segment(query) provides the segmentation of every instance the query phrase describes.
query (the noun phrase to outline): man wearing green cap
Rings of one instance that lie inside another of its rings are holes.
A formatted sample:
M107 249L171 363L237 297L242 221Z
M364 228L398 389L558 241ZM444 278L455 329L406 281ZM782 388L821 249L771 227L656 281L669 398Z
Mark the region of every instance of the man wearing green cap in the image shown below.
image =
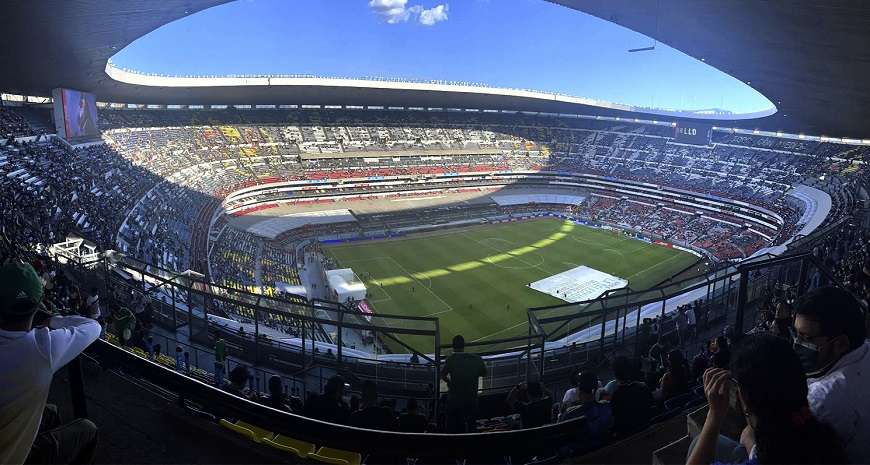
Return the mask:
M78 355L99 337L102 328L95 320L78 316L56 316L49 319L47 327L32 328L34 315L39 307L43 294L43 284L31 265L25 264L8 264L0 266L0 377L3 381L0 390L0 463L23 464L30 454L30 462L47 463L84 463L92 461L96 438L96 426L84 418L65 425L44 425L40 428L53 374Z

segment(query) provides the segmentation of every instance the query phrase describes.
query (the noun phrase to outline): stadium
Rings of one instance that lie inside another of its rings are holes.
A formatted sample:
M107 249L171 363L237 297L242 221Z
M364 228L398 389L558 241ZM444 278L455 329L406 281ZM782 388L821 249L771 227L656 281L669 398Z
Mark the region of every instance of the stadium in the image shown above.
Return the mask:
M870 41L864 4L834 5L757 3L561 0L540 3L568 15L587 15L641 34L747 83L774 106L754 112L665 108L467 81L292 75L159 75L115 64L119 51L162 26L240 3L223 0L12 1L0 17L0 213L2 384L13 386L0 400L0 463L331 463L729 463L730 458L710 455L718 433L738 447L748 433L760 432L737 462L786 460L764 434L763 409L752 409L749 352L777 384L807 346L815 350L814 366L799 372L800 420L789 443L816 464L826 443L797 440L807 423L838 435L845 459L831 451L830 463L866 463L867 401L842 405L868 385L860 370L870 366L865 328L870 286L867 228L870 94L860 77L870 72ZM730 368L727 379L740 386L718 426L712 378ZM44 349L39 341L63 333L78 350ZM77 431L48 425L46 398ZM460 363L481 364L463 391ZM442 9L405 12L426 25ZM39 382L30 354L51 360ZM807 314L822 332L806 336ZM39 296L24 284L33 274Z

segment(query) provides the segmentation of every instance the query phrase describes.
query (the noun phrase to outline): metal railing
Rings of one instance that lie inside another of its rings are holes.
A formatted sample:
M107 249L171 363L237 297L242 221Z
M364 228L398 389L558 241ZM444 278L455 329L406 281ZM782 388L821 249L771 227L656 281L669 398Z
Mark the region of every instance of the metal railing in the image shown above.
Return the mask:
M458 457L490 461L509 456L524 456L533 451L555 451L559 445L568 443L576 433L579 424L576 420L523 430L460 434L422 433L403 433L371 430L329 423L281 411L229 394L215 387L138 356L103 340L99 340L85 351L107 369L122 368L127 375L142 379L178 395L183 405L205 410L218 418L240 419L272 432L321 445L383 456L428 458L439 461L449 461ZM83 383L75 383L81 388Z
M125 373L148 381L178 395L184 405L202 406L218 418L240 419L277 433L322 445L361 452L447 461L457 458L488 460L504 459L510 464L510 457L550 456L561 446L572 442L578 425L573 421L520 430L452 435L435 433L417 434L368 430L324 422L278 411L229 394L201 381L100 340L86 351L105 368L123 368ZM718 272L699 283L676 291L668 291L668 287L654 290L667 301L696 289L704 289L709 295L710 305L718 306L733 339L739 339L748 327L752 304L768 296L771 289L789 288L796 296L813 286L824 282L837 284L835 278L811 253L799 253L778 257L768 257L747 262ZM607 312L627 308L642 307L648 299L632 300L632 294L643 297L644 293L630 293L611 297L615 304L603 303L599 317L603 321L619 321L606 319ZM615 349L630 339L639 340L643 335L634 330L625 330L620 336L608 339L604 346ZM519 358L529 360L534 357L534 348L540 347L540 364L549 363L545 343L537 346L528 341ZM74 401L86 416L82 379L71 379ZM553 322L561 322L576 318L584 312L555 316ZM549 322L540 317L534 325L545 325ZM813 274L821 275L822 279L812 279ZM599 342L591 349L597 352ZM714 285L719 291L709 290Z

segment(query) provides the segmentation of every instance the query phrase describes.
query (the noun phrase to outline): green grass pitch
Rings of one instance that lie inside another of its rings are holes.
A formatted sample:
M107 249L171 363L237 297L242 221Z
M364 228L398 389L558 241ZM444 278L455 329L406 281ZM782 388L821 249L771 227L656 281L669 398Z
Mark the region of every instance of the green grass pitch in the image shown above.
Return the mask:
M626 279L633 290L642 290L653 286L686 268L698 259L692 254L625 237L621 232L590 228L555 219L528 221L477 226L412 235L403 238L329 246L326 251L343 266L351 268L367 284L369 300L376 313L413 316L433 316L439 319L442 343L447 344L455 334L462 334L468 342L492 340L527 334L527 308L561 304L566 302L526 287L529 283L583 265ZM432 353L432 339L425 340L422 336L404 336L404 341L423 353ZM393 351L404 351L399 344L390 344Z

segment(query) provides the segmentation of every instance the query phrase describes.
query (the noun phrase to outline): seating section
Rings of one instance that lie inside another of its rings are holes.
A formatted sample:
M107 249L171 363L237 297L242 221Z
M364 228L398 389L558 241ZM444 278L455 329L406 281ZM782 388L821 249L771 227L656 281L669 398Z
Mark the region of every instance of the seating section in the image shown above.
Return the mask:
M311 443L294 439L286 436L279 435L280 434L271 439L265 439L263 443L277 449L295 454L300 458L307 458L315 452L315 445Z
M253 438L254 441L260 443L266 439L270 439L274 438L275 434L266 430L250 424L240 420L235 423L235 426L245 429L252 432Z
M0 106L0 142L13 138L38 136L54 132L49 109L45 108L19 107L8 107Z
M225 428L238 434L252 441L256 442L260 442L260 440L251 429L242 426L231 422L225 419L220 419L219 424Z
M401 197L410 185L437 193L438 189L495 187L507 184L538 186L553 173L568 172L591 179L616 178L742 201L768 210L784 218L777 230L761 227L750 230L730 212L699 212L679 203L654 204L640 196L596 188L580 208L553 207L591 221L619 226L711 253L717 260L742 259L769 245L784 243L800 229L802 210L784 195L793 184L802 182L830 193L833 204L829 222L842 217L855 202L854 189L865 184L864 166L849 162L866 155L867 147L717 133L711 148L673 144L671 127L629 123L498 114L268 110L218 110L198 111L102 110L99 116L106 144L71 150L48 142L11 144L0 148L0 211L13 220L4 224L5 233L21 244L52 244L75 234L91 241L101 250L112 249L174 273L192 270L223 286L274 296L280 287L300 284L298 252L310 237L375 231L446 219L424 210L389 216L367 216L360 221L292 229L269 241L232 227L219 213L226 196L241 189L284 182L316 183L316 189L290 191L273 189L224 203L227 208L240 207L234 214L243 215L288 199L301 205L333 202L324 195L360 196L377 192ZM0 119L17 133L28 133L30 108L3 108ZM480 215L520 213L522 207L503 212L491 205ZM244 309L226 309L226 314L245 314ZM292 331L286 324L275 322L276 326ZM501 177L522 172L523 177Z
M675 352L684 353L694 344L699 349L689 368L688 360L678 362L670 361L667 368L661 364L661 346L658 354L641 349L638 353L648 353L642 364L632 365L633 377L645 380L650 389L662 385L651 394L655 400L650 407L651 423L663 422L704 403L704 394L699 384L699 376L708 363L715 362L722 349L717 339L717 349L711 354L708 342L694 334L688 341L685 329L679 330L677 316L686 311L694 312L700 330L718 337L723 332L721 324L713 324L715 315L710 312L711 305L728 306L734 291L729 283L727 291L720 286L718 290L708 291L707 302L702 299L681 305L677 314L672 313L645 323L651 325L642 346L664 344L670 346L669 361ZM326 444L313 444L283 436L238 419L221 419L219 425L250 441L310 460L325 463L362 463L360 453L331 448ZM864 274L860 264L866 262L868 253L862 230L844 224L818 246L829 259L836 276L850 283ZM768 331L774 320L773 314L767 311L779 298L792 299L798 287L768 278L780 276L787 280L790 273L768 268L769 276L751 275L752 286L774 283L772 288L757 289L754 294L761 305L760 317L752 332ZM139 347L121 345L134 354L208 383L215 383L215 377L207 371L191 367L189 360L175 359ZM645 215L634 200L595 196L587 203L598 217L609 215L617 210L646 220L653 215ZM496 431L521 427L532 401L510 412L478 421L480 431ZM563 367L571 371L601 370L602 359L590 359L580 364L561 357L574 353L574 348L564 348L565 352L547 355L547 366ZM536 205L500 206L493 203L484 203L473 207L481 211L510 214L512 208L533 210L541 208L575 208L570 206ZM678 366L692 371L682 379L686 382L668 394L661 373L675 372ZM673 463L674 458L684 453L688 441L684 437L669 446L656 463ZM722 219L714 216L694 219L695 223L703 224L707 235L723 233L719 230ZM106 312L109 321L106 338L110 343L121 344L117 337L118 329L112 322L112 314L120 309L107 303ZM481 394L481 404L499 405L504 410L504 392ZM252 400L265 403L266 399L258 386L245 394ZM48 300L53 302L67 287L48 286ZM368 221L384 221L376 215L360 217L360 227L365 227ZM429 214L418 209L404 212L406 219L420 219L414 215ZM547 389L549 399L560 400L559 392L550 385ZM376 377L388 378L389 366L377 368ZM696 434L698 428L697 419L689 422L688 435ZM558 411L558 401L539 404ZM683 215L689 212L666 210L671 214ZM393 414L399 410L386 401ZM361 372L355 382L367 379ZM607 397L606 388L596 394ZM480 409L489 412L496 410L490 407ZM602 443L617 440L610 436ZM725 321L726 312L717 316Z
M274 433L240 420L232 422L226 419L219 419L219 425L255 443L264 445L278 450L296 455L299 459L308 459L313 461L338 465L359 465L361 461L361 454L327 447L321 447L315 451L316 447L314 444Z
M2 177L2 200L5 204L4 218L19 218L22 222L16 233L24 235L20 243L25 244L61 242L70 234L75 233L91 240L101 249L114 249L118 227L134 206L160 178L146 168L134 165L109 146L95 146L73 150L48 143L29 143L31 144L0 147L0 173Z
M673 144L672 128L665 126L520 115L317 110L206 110L200 111L102 110L99 115L106 145L71 149L49 142L15 143L0 147L0 209L6 219L3 232L21 244L52 244L74 234L95 243L99 250L116 249L128 256L173 272L194 271L223 286L273 296L282 288L301 284L298 254L311 237L372 232L459 217L452 212L412 211L390 215L355 215L356 221L325 225L310 225L283 232L270 241L237 229L219 214L222 205L240 217L288 200L303 205L333 203L329 195L357 198L374 193L400 197L411 187L437 195L447 189L491 189L509 184L537 188L557 173L569 172L586 180L618 179L622 182L640 182L748 203L784 218L778 229L758 226L750 230L730 211L700 213L687 204L652 202L636 193L596 184L580 208L547 207L595 222L632 229L663 240L706 251L719 260L742 259L769 245L783 243L800 231L802 210L784 194L793 184L803 183L830 193L833 205L828 223L850 212L857 188L866 184L864 166L850 162L867 154L867 147L718 133L711 148ZM30 108L3 109L0 120L26 134ZM228 200L226 196L244 188L303 182L305 190L268 189ZM492 204L466 213L484 216L520 213L524 206L502 211ZM245 319L246 309L226 308L224 313ZM299 332L285 322L269 321L282 331Z
M310 455L309 457L316 461L334 465L360 465L361 461L361 455L358 453L327 447L320 447L316 453Z
M527 213L566 213L591 223L616 226L709 252L717 260L742 259L769 245L783 243L799 230L803 211L785 196L792 184L804 183L830 193L834 206L826 224L847 216L856 202L856 188L867 185L863 167L843 160L863 158L867 151L851 146L717 133L712 147L689 147L672 143L668 127L511 116L413 116L400 121L388 113L250 111L183 112L106 111L101 114L108 144L72 150L50 142L14 143L0 148L0 212L3 216L2 239L38 252L70 235L80 235L103 249L115 248L169 275L195 268L208 276L213 288L228 288L258 295L279 296L281 287L303 283L306 246L318 236L368 233L470 218L506 218ZM233 218L221 214L220 207L236 207L239 218L280 200L331 203L322 197L337 194L361 197L374 191L391 199L405 196L411 182L435 195L454 187L473 189L484 199L456 210L433 207L411 208L395 213L353 213L353 221L297 227L268 239L234 226ZM280 313L254 312L250 307L216 299L208 304L209 315L238 326L227 338L237 366L243 363L246 344L257 343L273 352L256 355L263 364L283 363L304 374L321 355L303 354L299 367L277 355L284 335L334 344L324 326L301 323ZM239 419L223 419L218 424L259 447L269 447L311 462L354 465L362 463L362 454L284 436ZM537 203L506 205L484 200L491 191L512 183L512 188L538 188L559 173L582 175L584 182L604 179L617 187L584 187L585 201L579 205ZM618 186L623 181L645 182L661 191L679 189L702 200L730 199L768 210L784 218L781 226L750 228L732 211L701 211L686 203L656 202ZM415 362L410 369L393 362L355 366L353 382L386 380L377 387L402 378L401 394L432 394L429 368ZM674 417L705 402L696 372L672 396L656 389L648 413L653 424ZM131 353L209 384L219 383L220 376L142 345L120 342L110 320L105 338ZM524 408L506 407L503 392L480 396L491 416L476 423L482 432L522 428ZM733 301L730 284L680 308L698 312L698 327L719 332L726 314L713 312ZM586 360L574 361L574 346L547 355L547 370L599 369L603 362L582 349ZM818 245L823 251L837 250L842 263L834 266L836 276L851 279L868 257L865 246L841 253L837 241ZM662 316L644 324L653 341L677 338L677 352L685 350L675 314L665 315L663 304ZM240 189L305 181L316 186L311 192L258 192L244 200L223 201ZM664 368L651 354L635 374L654 389ZM684 437L670 446L667 464L688 444ZM253 400L266 403L259 382L247 392ZM515 359L508 366L491 363L488 368L516 373ZM178 305L189 305L194 316L194 301L178 295ZM560 387L547 386L551 399L558 400ZM256 322L261 341L254 341L251 328ZM444 428L444 419L431 418L435 428ZM704 347L696 358L704 362L709 355ZM549 415L560 403L548 402ZM356 179L365 179L367 186L354 186ZM602 444L614 440L609 430ZM299 406L309 402L303 391ZM395 183L378 185L384 178Z
M161 178L169 180L150 193L157 207L137 204L133 221L128 223L129 245L139 257L166 259L162 266L185 268L192 255L180 244L189 238L191 223L208 195L219 197L232 190L269 181L399 175L404 176L506 170L564 169L643 181L661 182L689 190L743 200L779 211L788 211L778 202L790 184L826 172L850 169L848 164L823 160L813 156L821 144L784 144L773 146L768 142L735 145L753 137L726 137L714 149L671 145L667 138L668 128L640 125L604 125L600 122L580 120L569 123L553 119L530 120L526 117L469 116L462 120L451 116L438 120L434 113L398 125L389 113L360 114L327 112L289 113L282 111L223 112L113 111L100 112L114 158L149 171L143 182L151 188ZM498 150L498 154L467 154L462 157L350 157L356 152L396 153L421 150L449 150L453 151ZM157 232L178 231L179 242L157 247L141 233L153 229ZM167 224L155 214L166 206L180 224ZM841 145L842 150L856 157L864 151ZM326 153L347 155L339 158L308 158ZM221 121L228 124L195 125L197 121ZM204 195L178 195L184 189ZM824 148L825 155L835 149ZM126 183L118 188L128 191Z

